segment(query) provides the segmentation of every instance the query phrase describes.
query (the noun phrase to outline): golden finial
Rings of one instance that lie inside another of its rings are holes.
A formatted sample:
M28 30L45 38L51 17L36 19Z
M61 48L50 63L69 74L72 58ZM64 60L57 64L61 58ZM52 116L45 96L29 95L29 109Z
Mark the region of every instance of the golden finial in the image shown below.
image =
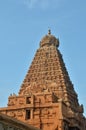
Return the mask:
M49 29L48 31L48 35L51 35L51 30Z

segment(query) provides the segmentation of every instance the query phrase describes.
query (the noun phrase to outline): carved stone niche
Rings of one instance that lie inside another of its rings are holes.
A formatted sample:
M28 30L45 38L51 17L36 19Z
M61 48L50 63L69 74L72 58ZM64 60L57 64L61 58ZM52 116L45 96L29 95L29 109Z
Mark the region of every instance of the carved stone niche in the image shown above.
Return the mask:
M7 115L11 117L15 117L15 113L12 111L10 113L9 111Z
M26 97L26 104L31 104L31 97L29 96L30 97Z
M21 100L23 99L19 100L19 104L22 104L20 105L24 104L23 100Z
M24 116L23 115L22 111L18 110L17 113L18 117Z
M45 115L48 116L48 108L44 108L46 109L42 109L41 112L44 117Z
M52 95L46 95L46 102L49 102L47 103L52 102Z
M8 106L11 106L15 105L14 100L9 98L8 102Z

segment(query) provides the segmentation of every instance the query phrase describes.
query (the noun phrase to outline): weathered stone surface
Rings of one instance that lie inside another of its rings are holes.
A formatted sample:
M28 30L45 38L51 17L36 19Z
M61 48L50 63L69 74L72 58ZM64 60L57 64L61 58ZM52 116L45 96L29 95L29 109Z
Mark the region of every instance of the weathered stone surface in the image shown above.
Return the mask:
M36 128L27 124L20 121L16 119L10 117L6 115L0 113L0 130L40 130Z

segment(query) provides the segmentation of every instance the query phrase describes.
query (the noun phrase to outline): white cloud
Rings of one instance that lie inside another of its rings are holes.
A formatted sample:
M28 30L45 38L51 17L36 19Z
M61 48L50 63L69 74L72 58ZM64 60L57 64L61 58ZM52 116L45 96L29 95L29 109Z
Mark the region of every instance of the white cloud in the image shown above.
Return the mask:
M58 3L60 0L22 0L25 5L29 8L31 9L36 8L47 9L49 7L56 7Z
M24 4L28 6L30 8L34 8L36 4L37 4L39 0L24 0Z

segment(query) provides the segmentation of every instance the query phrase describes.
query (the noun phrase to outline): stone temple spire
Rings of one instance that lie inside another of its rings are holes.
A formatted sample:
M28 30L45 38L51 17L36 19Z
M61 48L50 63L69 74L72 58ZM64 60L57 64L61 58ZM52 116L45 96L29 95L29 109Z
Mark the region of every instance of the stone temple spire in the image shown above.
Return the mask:
M8 100L8 107L7 107L0 109L0 112L17 119L32 125L41 129L42 130L86 130L86 119L83 115L83 106L79 104L77 94L74 89L74 87L71 81L61 54L58 48L59 46L59 39L52 35L50 30L49 30L47 35L46 35L42 38L40 42L40 46L37 50L30 67L29 67L28 71L20 88L19 93L18 95L10 95L9 99Z
M59 97L57 98L62 98L63 102L64 100L66 104L72 107L78 105L78 102L77 95L73 87L73 85L68 74L66 67L61 54L59 50L58 51L59 44L59 40L53 35L51 35L51 31L49 30L48 34L43 37L40 42L40 47L37 51L32 63L30 67L22 85L20 89L19 94L22 95L31 92L31 93L43 91L45 88L52 92L53 91ZM35 84L35 86L35 87L33 87L34 85L31 84ZM32 85L31 89L30 91L30 85L31 87ZM72 93L72 97L71 99L71 95ZM36 87L37 87L36 89L34 88Z

